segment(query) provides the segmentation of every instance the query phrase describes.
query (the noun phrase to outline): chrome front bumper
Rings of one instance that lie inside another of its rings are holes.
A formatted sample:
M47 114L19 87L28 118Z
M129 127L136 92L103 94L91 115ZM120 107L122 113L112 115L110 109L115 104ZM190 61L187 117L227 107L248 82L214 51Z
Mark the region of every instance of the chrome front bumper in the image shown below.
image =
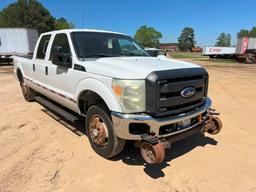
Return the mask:
M196 117L205 112L210 108L212 103L210 99L208 97L204 105L196 110L193 111L188 113L178 115L178 116L163 118L155 118L145 114L125 114L114 112L111 113L112 118L115 132L118 137L127 140L141 140L141 135L137 135L129 133L129 127L130 123L143 123L147 124L150 128L150 133L153 133L160 138L163 137L168 137L185 131L190 129L194 127L195 126L191 126L181 130L167 134L161 135L159 135L159 130L161 126L168 125L175 123L180 122L184 120L189 119Z

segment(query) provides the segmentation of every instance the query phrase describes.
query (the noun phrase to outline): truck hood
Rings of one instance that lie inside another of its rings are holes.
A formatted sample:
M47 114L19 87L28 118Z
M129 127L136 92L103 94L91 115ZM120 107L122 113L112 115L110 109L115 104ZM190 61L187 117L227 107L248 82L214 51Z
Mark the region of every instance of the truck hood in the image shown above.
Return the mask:
M191 68L196 68L200 67L199 65L167 58L163 56L159 57L112 57L89 60L85 61L86 70L89 72L101 75L115 78L126 79L145 79L151 72L155 71L170 70L174 69Z

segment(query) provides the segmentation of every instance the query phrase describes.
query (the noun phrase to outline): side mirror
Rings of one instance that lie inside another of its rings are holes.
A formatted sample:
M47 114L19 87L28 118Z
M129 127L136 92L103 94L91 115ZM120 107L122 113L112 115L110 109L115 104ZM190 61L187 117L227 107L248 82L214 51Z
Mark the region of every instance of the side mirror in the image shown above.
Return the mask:
M57 65L59 66L68 67L66 68L71 68L72 66L72 61L71 54L69 53L64 53L63 48L60 46L55 46L54 48L53 46L52 57L52 63Z

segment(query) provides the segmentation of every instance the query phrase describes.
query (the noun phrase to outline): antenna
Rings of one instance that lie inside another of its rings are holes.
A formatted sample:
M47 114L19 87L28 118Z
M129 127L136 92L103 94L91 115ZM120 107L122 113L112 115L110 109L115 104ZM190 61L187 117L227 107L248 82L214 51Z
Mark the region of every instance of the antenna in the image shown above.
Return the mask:
M83 1L82 10L82 24L84 30L85 27L85 0L81 0Z

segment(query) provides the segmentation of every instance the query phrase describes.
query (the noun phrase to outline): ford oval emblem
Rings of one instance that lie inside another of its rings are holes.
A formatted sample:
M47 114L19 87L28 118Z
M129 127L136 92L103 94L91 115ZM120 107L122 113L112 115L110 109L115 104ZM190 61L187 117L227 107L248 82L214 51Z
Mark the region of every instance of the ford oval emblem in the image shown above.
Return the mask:
M196 89L193 87L188 87L184 89L180 92L180 95L184 98L189 98L194 96L196 92Z

